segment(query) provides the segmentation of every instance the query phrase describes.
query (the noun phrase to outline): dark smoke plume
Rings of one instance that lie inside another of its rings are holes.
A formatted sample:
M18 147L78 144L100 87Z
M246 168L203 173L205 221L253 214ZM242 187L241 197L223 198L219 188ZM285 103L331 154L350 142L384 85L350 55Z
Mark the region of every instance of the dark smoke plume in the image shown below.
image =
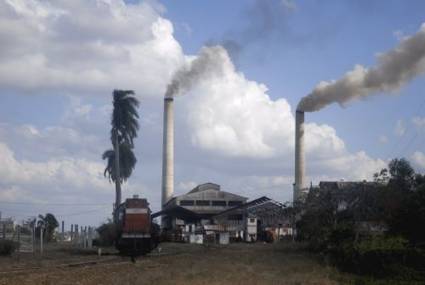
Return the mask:
M227 51L221 46L210 46L208 47L203 47L195 59L187 65L184 66L176 72L171 82L167 87L165 97L173 97L182 93L189 91L192 87L194 85L203 79L207 78L214 75L219 75L223 73L223 63L230 60Z
M354 69L345 74L342 78L336 81L319 83L310 94L303 98L298 105L297 110L308 112L317 111L332 103L337 103L343 106L347 103L362 98L381 92L391 92L397 90L418 75L425 72L425 22L416 34L402 40L398 46L391 50L378 56L378 63L374 66L368 69L360 65L356 65Z

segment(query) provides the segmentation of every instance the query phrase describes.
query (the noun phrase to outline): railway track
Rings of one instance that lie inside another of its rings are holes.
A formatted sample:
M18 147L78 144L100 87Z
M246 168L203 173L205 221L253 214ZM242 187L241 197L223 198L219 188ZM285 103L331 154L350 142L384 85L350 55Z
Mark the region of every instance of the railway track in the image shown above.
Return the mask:
M61 269L72 268L85 267L102 266L111 265L130 264L133 262L129 259L125 260L121 257L116 257L108 259L104 259L98 260L100 259L78 262L67 262L56 265L42 266L27 267L17 268L11 268L7 270L0 270L0 276L11 274L24 273L31 273L54 269Z

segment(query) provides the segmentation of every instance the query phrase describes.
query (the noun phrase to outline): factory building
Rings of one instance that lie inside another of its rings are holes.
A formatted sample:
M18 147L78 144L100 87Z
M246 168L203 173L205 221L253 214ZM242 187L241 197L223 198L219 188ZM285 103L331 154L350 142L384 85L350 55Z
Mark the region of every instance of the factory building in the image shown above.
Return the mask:
M206 183L197 186L186 194L180 195L172 198L163 206L163 210L153 215L153 217L157 217L161 216L163 223L163 230L169 239L176 241L185 241L197 243L202 243L208 241L218 242L226 244L231 240L253 242L259 239L265 240L268 239L276 240L280 236L291 235L292 231L288 217L285 211L286 206L267 197L263 197L247 202L248 198L235 194L229 192L221 191L220 185L212 183ZM267 232L268 237L265 236Z
M163 228L175 230L180 228L189 223L194 223L198 222L204 224L210 223L212 216L231 208L244 204L248 199L248 198L225 191L221 191L220 185L213 183L206 183L197 186L187 193L182 195L176 196L167 201L163 206L163 210L155 214L153 217L162 216Z

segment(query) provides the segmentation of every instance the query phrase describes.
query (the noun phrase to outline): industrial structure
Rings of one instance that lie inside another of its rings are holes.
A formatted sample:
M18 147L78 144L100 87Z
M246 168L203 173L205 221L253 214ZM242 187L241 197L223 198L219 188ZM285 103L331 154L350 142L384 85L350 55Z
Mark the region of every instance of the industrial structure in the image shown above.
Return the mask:
M173 240L201 243L205 240L214 240L223 243L227 243L231 240L235 240L253 242L259 239L275 239L279 236L292 234L291 222L290 218L285 210L286 206L267 197L263 197L247 202L248 198L235 194L229 192L221 191L220 185L212 183L206 183L197 186L187 193L172 198L163 206L163 210L152 215L154 217L161 217L163 230Z
M304 140L304 112L299 110L296 111L295 136L295 182L293 188L293 202L300 200L308 190L305 184L305 163Z
M220 189L220 185L212 183L206 183L197 186L187 193L172 198L165 203L161 212L156 214L162 216L163 228L170 229L175 229L188 223L196 222L197 221L205 224L210 222L212 216L231 208L242 204L246 202L248 198L228 192L222 191Z
M173 196L174 188L174 116L173 101L173 97L165 97L164 100L163 137L163 151L162 174L162 195L161 206L163 207L169 200Z

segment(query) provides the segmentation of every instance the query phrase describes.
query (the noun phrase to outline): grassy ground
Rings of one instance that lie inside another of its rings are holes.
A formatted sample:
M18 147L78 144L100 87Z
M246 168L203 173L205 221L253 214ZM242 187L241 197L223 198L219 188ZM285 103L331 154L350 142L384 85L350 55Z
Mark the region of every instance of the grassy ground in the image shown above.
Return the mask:
M92 252L78 253L68 250L58 250L59 253L53 254L49 257L45 257L48 261L41 265L43 269L31 272L7 273L0 274L0 284L135 284L259 284L374 284L354 279L352 276L338 272L335 268L323 265L315 258L295 247L291 243L269 244L232 244L228 246L210 246L166 243L161 245L161 253L155 252L149 256L138 258L136 263L129 262L129 258L119 259L119 263L111 264L107 263L83 267L71 267L57 268L57 264L67 262L67 258L72 257L73 262L77 260L92 260L97 258ZM16 265L16 257L12 258L0 258L1 271ZM29 268L32 263L21 258L19 269L26 266Z

